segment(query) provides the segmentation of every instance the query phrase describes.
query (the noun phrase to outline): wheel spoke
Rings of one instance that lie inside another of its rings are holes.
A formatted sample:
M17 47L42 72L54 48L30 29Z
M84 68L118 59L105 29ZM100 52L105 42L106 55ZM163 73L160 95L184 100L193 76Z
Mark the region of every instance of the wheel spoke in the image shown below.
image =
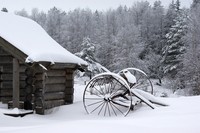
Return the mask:
M104 117L106 114L108 104L108 102L106 102L106 104L104 112Z
M108 102L108 112L110 117L111 115L111 114L109 106L110 104L109 103L111 102Z
M102 100L104 98L86 98L84 99L91 100Z
M105 102L104 102L102 107L101 108L98 113L99 116L102 110L105 105Z
M97 93L93 93L93 95L97 95L96 96L101 98L101 96L96 94ZM91 93L90 91L86 90L86 92L88 92L91 96L90 92Z
M102 103L89 113L92 113L100 107L101 107L102 104L104 104L104 102Z
M97 103L102 103L103 101L102 99L101 101L95 102L88 105L87 104L88 107L94 105L99 104Z
M112 103L110 103L111 108L116 116L117 116L117 114L114 109Z
M117 109L121 114L125 115L122 111L113 104L112 103L114 102L110 103L114 106L113 107Z

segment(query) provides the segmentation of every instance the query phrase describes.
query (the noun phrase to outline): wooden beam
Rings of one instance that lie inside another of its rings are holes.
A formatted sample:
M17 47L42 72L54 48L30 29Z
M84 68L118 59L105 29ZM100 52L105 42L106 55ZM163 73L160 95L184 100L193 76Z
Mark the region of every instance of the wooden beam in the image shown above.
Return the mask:
M19 102L20 98L19 91L19 60L18 60L15 58L13 58L13 108L19 108Z

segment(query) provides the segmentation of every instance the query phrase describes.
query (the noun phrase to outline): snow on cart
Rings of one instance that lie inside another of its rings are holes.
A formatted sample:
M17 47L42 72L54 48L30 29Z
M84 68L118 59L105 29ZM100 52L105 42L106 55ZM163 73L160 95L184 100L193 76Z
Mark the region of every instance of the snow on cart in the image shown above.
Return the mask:
M150 107L150 108L154 109L156 108L155 104L163 106L167 106L168 105L164 103L153 96L153 87L152 83L146 73L139 69L135 68L127 68L122 70L118 73L117 74L109 72L100 74L92 78L86 86L83 96L83 102L85 109L88 114L94 114L104 116L115 116L122 115L126 116L130 111L130 110L134 110L134 107L141 103L144 103Z

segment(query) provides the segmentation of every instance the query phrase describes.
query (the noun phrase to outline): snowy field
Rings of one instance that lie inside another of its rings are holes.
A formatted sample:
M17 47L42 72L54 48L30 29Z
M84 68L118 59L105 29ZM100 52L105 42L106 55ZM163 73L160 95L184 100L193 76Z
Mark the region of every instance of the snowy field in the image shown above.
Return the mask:
M200 122L200 96L186 97L162 98L166 103L171 105L167 107L159 107L153 110L147 106L143 105L139 107L135 110L130 112L128 116L124 117L125 116L102 117L91 115L86 114L82 102L82 98L83 92L85 85L75 84L75 99L74 104L60 107L53 110L46 115L40 115L34 114L23 117L11 117L2 114L7 111L6 107L2 105L0 107L0 133L45 133L43 132L50 133L88 133L145 133L199 133L200 131L199 120Z

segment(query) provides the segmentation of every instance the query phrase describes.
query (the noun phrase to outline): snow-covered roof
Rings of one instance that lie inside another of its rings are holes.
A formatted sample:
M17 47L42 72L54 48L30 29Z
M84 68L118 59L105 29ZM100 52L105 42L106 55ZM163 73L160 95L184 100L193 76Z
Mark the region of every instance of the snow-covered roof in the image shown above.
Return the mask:
M85 61L71 53L64 48L60 45L48 35L42 27L35 22L27 18L8 13L0 12L0 37L4 39L21 51L25 54L27 55L26 62L42 62L63 63L69 63L83 65L88 65Z

